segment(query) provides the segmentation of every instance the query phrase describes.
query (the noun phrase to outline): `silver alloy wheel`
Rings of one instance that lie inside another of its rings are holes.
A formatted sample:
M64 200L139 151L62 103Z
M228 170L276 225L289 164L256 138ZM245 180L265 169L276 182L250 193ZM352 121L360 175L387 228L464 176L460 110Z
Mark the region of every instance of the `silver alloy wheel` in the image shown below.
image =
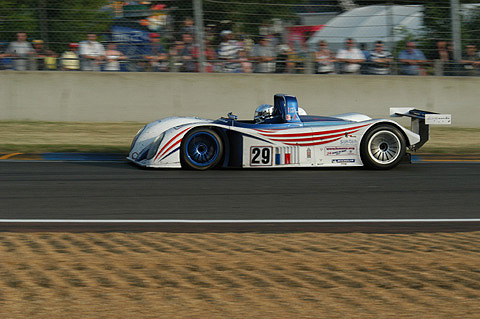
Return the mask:
M368 150L369 157L378 164L385 165L389 164L393 162L400 156L401 152L401 144L400 140L397 135L393 132L385 130L382 130L377 132L369 139L367 148Z

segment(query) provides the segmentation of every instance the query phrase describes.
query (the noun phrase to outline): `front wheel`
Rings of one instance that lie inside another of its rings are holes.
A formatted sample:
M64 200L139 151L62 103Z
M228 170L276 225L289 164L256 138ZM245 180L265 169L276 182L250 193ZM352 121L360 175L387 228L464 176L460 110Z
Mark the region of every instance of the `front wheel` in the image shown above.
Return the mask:
M183 167L201 170L205 170L216 167L221 160L223 155L223 144L219 135L213 130L206 128L199 128L192 130L186 134L182 141L181 148L181 161Z
M400 162L406 151L406 144L404 136L396 127L389 125L379 125L366 133L361 143L361 150L360 150L363 163L366 167L376 169L390 169L396 167Z

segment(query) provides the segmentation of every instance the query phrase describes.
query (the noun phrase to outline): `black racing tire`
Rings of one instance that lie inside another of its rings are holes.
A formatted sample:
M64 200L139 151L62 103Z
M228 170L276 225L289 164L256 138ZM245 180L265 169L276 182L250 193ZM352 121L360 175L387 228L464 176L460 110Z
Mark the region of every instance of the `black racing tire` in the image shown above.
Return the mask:
M182 167L190 169L203 170L214 168L219 165L223 157L224 147L221 137L213 130L208 128L203 127L193 129L186 134L182 140L180 152Z
M362 140L360 150L362 161L367 168L373 169L384 170L394 168L400 163L406 152L406 143L404 135L400 131L399 129L392 125L384 124L373 127L365 134Z

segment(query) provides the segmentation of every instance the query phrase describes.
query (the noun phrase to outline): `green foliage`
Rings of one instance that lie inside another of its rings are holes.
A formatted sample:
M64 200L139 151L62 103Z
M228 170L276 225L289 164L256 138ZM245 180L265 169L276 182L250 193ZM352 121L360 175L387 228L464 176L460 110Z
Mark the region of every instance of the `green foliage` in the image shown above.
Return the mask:
M421 45L423 39L419 36L413 33L406 28L402 26L403 27L397 27L394 31L395 35L403 39L401 40L396 42L393 51L393 55L398 58L399 53L406 48L406 43L410 41L412 41L416 43Z
M277 18L286 21L291 21L297 19L295 12L295 6L306 2L303 0L284 0L280 1L276 0L203 0L203 14L205 26L212 24L216 25L216 31L219 32L225 29L229 29L238 34L244 34L256 37L259 33L259 27L265 23L271 23L272 18ZM184 20L187 16L193 17L192 5L192 1L179 1L175 4L177 8L172 13L177 24L174 29L180 30Z
M452 35L451 30L452 26L450 12L450 0L439 0L434 2L428 2L424 4L425 8L424 15L424 22L426 35L421 48L425 51L427 58L432 59L436 50L436 42L441 40L448 41L452 39Z
M437 0L434 2L425 1L425 14L424 21L426 33L423 45L423 48L428 51L433 52L436 50L436 41L443 40L448 42L452 40L452 24L450 6L450 0ZM465 19L465 15L460 15L461 23L461 30L462 48L471 43L478 46L480 43L480 31L478 27L480 20L480 10L476 9L469 12L468 19ZM463 0L461 4L472 3L476 3L479 1L467 1Z
M284 21L293 20L296 18L294 10L295 7L287 4L298 4L302 1L287 0L289 1L282 1L282 5L271 5L274 4L278 4L278 1L269 1L245 0L240 2L234 1L222 4L205 2L205 12L212 12L205 14L205 19L216 20L228 20L232 21L231 28L236 32L255 36L259 34L259 27L263 24L270 23L272 18L278 18ZM222 15L218 15L218 11L226 13Z
M68 42L77 42L85 39L87 32L101 33L108 31L112 20L109 12L99 10L104 6L108 4L109 0L35 0L25 1L0 0L0 39L6 41L11 41L15 39L15 33L19 31L24 31L28 33L29 39L41 39L45 41L50 49L59 52L66 50Z
M479 27L480 23L480 7L471 11L467 19L464 20L462 24L462 41L464 46L469 44L473 44L480 48L480 31Z
M109 2L105 0L89 0L85 1L71 0L48 0L48 6L45 10L46 24L46 28L48 31L48 39L51 44L50 48L59 52L66 50L66 44L70 42L78 42L86 39L86 33L90 32L100 34L108 31L112 20L110 13L98 10Z
M15 41L17 32L26 32L31 33L38 30L38 22L35 16L35 10L29 7L25 1L20 1L0 0L0 41Z

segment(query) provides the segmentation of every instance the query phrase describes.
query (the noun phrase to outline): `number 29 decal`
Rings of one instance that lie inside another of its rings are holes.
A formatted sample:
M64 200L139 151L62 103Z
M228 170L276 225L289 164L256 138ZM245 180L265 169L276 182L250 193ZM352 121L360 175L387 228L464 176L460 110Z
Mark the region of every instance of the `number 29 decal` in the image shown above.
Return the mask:
M267 146L254 146L250 148L250 166L271 166L272 164L272 159L273 147Z

